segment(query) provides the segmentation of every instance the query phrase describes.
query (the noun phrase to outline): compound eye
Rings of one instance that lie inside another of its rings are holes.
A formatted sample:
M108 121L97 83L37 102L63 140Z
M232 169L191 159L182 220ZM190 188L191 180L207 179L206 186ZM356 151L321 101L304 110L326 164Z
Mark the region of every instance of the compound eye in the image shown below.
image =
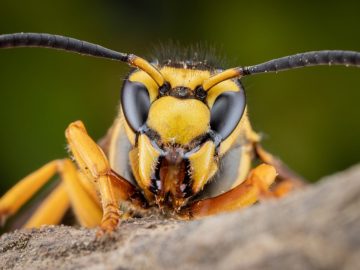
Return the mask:
M231 91L225 92L218 96L211 110L211 116L210 125L211 129L221 136L222 140L224 140L231 134L238 124L241 119L244 112L246 103L244 90L242 89L236 92Z
M140 127L144 125L147 119L150 105L149 93L145 85L139 82L133 82L126 80L122 89L121 96L121 103L124 114L127 122L134 132L137 132L140 128Z

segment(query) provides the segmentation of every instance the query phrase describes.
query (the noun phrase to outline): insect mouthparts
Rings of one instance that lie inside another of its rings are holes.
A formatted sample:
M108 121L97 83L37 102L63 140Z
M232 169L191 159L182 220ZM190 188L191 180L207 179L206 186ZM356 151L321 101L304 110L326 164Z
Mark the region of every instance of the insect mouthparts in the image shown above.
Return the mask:
M172 165L179 165L183 160L184 154L184 150L181 148L175 147L171 147L166 150L165 158L168 163Z

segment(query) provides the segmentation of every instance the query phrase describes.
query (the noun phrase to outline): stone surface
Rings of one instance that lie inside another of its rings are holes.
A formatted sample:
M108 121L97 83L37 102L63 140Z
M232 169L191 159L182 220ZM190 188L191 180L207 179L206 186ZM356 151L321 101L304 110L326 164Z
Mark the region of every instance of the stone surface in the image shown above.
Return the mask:
M122 223L118 231L112 236L100 240L95 240L95 230L62 226L49 226L36 230L22 230L2 235L0 239L0 269L179 269L352 269L360 269L360 166L356 166L344 172L325 178L317 184L292 194L284 199L267 201L244 210L228 214L224 214L196 221L186 222L171 220L161 220L154 218L135 219Z

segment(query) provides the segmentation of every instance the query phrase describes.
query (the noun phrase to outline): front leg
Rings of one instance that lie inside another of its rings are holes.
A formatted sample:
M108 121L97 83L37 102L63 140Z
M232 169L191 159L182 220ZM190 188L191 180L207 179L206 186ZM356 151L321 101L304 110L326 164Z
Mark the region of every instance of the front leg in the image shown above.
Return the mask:
M261 161L274 167L278 173L278 178L277 176L276 182L273 188L273 195L277 197L281 197L294 190L295 189L301 188L306 185L306 181L304 179L289 168L278 158L274 156L265 150L257 141L254 145L255 152L257 156Z
M229 211L240 209L253 204L260 199L262 195L268 196L270 192L269 189L270 185L274 182L277 175L276 171L273 166L265 164L261 164L250 172L249 176L245 181L229 191L215 197L194 202L184 209L181 215L186 218L197 218Z
M97 184L100 194L103 212L103 217L101 223L101 228L103 232L110 232L114 230L118 224L120 219L120 213L118 203L123 200L137 200L135 187L125 180L114 173L111 169L107 158L102 150L90 137L87 133L85 127L81 121L77 121L70 124L66 131L66 137L71 151L81 171L85 173L86 176Z

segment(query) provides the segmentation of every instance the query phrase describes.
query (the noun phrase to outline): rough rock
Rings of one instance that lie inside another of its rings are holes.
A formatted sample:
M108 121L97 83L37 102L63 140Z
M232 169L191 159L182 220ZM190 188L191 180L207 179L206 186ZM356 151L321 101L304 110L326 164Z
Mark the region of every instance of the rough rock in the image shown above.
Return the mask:
M224 214L190 222L170 220L162 220L154 218L134 219L122 223L115 234L96 241L95 230L62 226L47 226L37 230L21 230L2 235L0 239L0 269L179 269L352 269L360 269L360 165L326 178L316 184L294 193L280 200L271 200L234 213Z

